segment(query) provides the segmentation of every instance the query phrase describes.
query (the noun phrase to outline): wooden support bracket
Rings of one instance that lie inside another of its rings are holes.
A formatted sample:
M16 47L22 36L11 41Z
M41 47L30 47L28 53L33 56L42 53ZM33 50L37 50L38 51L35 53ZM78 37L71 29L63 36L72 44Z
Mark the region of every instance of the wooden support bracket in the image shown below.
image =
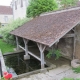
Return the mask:
M37 43L40 53L41 61L41 69L44 69L44 51L46 47L47 46L45 46L41 44Z
M27 40L23 38L23 39L25 46L25 51L24 60L26 60L30 59L30 55L28 53L28 40Z
M27 40L23 38L23 39L25 46L25 54L28 55L28 40Z
M74 32L73 34L67 34L62 38L74 37L75 36Z
M17 50L21 49L19 48L19 44L18 37L16 35L16 40Z

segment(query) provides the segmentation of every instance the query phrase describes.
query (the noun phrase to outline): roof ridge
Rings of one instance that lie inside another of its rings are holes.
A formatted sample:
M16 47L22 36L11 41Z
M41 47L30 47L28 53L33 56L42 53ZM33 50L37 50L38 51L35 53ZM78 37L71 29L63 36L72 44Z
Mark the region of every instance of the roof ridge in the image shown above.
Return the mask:
M10 6L6 6L0 5L0 14L4 14L11 15L13 14L13 11L11 7Z
M72 8L61 10L54 11L43 13L39 16L44 16L54 14L65 12L69 11L76 10L80 9L80 7L75 7L77 8Z

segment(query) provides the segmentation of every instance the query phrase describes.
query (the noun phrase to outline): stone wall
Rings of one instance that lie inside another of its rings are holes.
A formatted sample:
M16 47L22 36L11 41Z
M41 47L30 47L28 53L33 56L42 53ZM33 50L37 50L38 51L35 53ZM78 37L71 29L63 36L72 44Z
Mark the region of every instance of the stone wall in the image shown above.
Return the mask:
M58 48L61 50L62 57L63 56L69 59L72 59L73 51L73 38L62 38L58 44Z

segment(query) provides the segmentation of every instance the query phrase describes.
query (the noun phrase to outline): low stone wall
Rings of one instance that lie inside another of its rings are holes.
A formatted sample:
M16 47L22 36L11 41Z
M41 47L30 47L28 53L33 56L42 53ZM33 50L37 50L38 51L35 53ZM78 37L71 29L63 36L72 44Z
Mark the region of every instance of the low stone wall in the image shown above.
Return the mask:
M3 75L4 72L8 72L7 71L4 60L1 50L0 51L0 57L1 65L0 65L2 72L1 74Z

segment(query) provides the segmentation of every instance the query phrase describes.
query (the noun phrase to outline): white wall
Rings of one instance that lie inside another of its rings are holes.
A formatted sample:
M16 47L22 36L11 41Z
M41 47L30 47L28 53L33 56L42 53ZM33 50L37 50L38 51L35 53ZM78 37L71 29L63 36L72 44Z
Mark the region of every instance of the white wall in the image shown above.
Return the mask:
M0 14L0 23L2 24L6 24L10 22L12 19L13 21L13 15L6 15ZM7 16L7 20L5 20L5 16Z
M13 16L14 20L18 18L22 18L21 19L25 17L26 17L26 10L29 3L28 0L23 0L23 7L21 7L21 0L13 0L12 4L13 4L12 8L13 6ZM15 9L15 1L17 1L17 9Z

